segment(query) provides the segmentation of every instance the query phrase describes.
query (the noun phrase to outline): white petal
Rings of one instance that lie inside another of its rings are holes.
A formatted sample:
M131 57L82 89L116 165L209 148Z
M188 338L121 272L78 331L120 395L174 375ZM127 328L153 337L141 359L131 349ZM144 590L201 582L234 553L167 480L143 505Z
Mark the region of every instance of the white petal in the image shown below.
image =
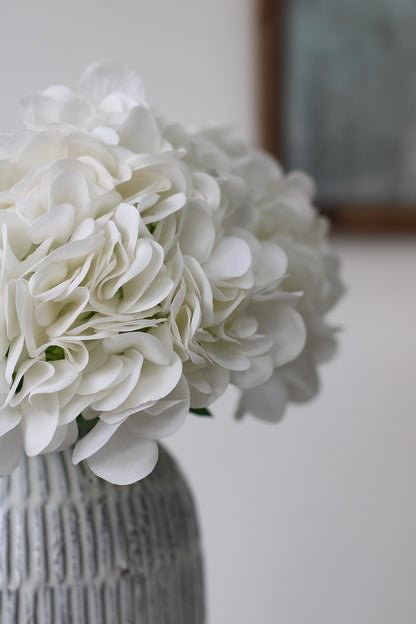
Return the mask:
M99 421L90 432L78 441L75 447L72 458L75 465L91 456L103 447L109 440L113 434L117 431L119 424L109 424Z
M61 285L67 276L68 270L66 262L62 260L60 261L50 262L49 264L38 270L32 275L29 281L29 288L32 295L37 301L46 299L49 300L60 294L62 290Z
M210 175L204 173L198 172L199 173L194 173L192 177L196 187L202 194L210 209L215 210L218 208L221 198L220 189L216 180Z
M13 374L17 366L18 361L23 347L24 339L23 335L21 335L11 344L7 360L5 371L5 378L8 384L12 384Z
M70 446L75 443L78 435L78 430L77 425L74 421L68 425L58 426L54 435L50 443L42 452L42 454L54 452L54 453L59 452Z
M25 401L21 404L20 409L23 415L21 426L25 451L30 456L34 456L42 452L50 443L56 431L58 425L59 411L59 404L57 394L52 395L48 394L34 397L29 402Z
M143 221L145 224L159 221L183 208L186 203L186 197L184 193L177 193L162 200L155 204L154 201L144 214L145 207L143 209L143 204L138 208L143 216Z
M49 362L52 367L53 374L50 378L34 388L31 394L32 397L41 393L55 393L60 391L71 385L77 378L79 373L74 365L65 360L57 360L59 361ZM24 381L26 381L26 377Z
M7 433L16 427L19 423L21 419L21 415L18 408L11 408L5 405L0 411L0 437L4 436Z
M204 268L208 276L216 280L226 280L232 278L243 276L250 268L252 260L251 252L249 246L244 240L234 237L224 237L214 249L209 260L205 263Z
M19 393L15 395L14 399L12 399L12 404L16 403L20 403L23 398L52 377L54 373L54 369L51 363L42 361L35 361L24 374L23 379L23 385Z
M25 98L20 103L21 112L27 128L35 128L46 123L57 123L59 116L59 108L53 98L45 95L37 95Z
M110 355L103 365L94 370L87 372L82 375L82 380L77 391L79 394L92 396L97 393L111 386L118 377L121 371L123 365L122 360L114 355Z
M134 349L143 355L145 359L160 365L168 365L172 354L172 349L167 346L157 337L149 333L139 332L131 332L111 337L103 341L103 347L106 352L115 354L124 352L128 349Z
M264 242L261 246L261 252L257 255L253 255L253 270L255 274L255 289L258 291L262 289L267 289L267 287L272 287L280 281L285 275L287 268L287 257L284 251L278 246L268 242Z
M91 400L91 396L78 396L76 395L68 401L64 406L60 408L59 415L59 425L69 424L71 422L76 419L79 414L90 404Z
M280 374L276 372L267 382L260 386L246 390L242 394L236 416L240 417L247 412L263 420L274 422L280 419L283 415L288 398L286 386Z
M142 370L143 356L137 352L133 351L129 353L129 359L123 357L126 362L126 366L129 374L125 376L120 383L116 384L105 392L104 396L92 397L91 407L97 411L102 411L117 412L117 408L122 407L124 403L130 396L133 391L136 387Z
M182 230L180 234L180 245L183 254L191 256L201 263L206 262L211 254L215 239L215 228L210 215L204 207L194 201L189 203L189 209L186 213Z
M256 357L251 359L251 364L249 369L245 371L232 371L231 376L231 383L241 388L252 388L264 383L270 378L273 373L273 363L271 358L268 354L264 356Z
M142 370L137 384L124 404L125 409L138 407L151 401L156 401L166 396L175 388L178 383L182 373L182 363L179 357L175 355L171 365L162 367L146 362Z
M240 371L248 370L250 366L250 359L245 354L243 349L238 348L238 345L234 345L233 343L222 340L218 340L212 344L205 344L206 350L212 360L221 366L229 370Z
M65 305L59 315L59 318L52 323L47 329L47 334L52 338L60 336L67 330L77 317L83 310L88 302L89 298L89 289L82 287L80 287L75 289L65 303Z
M51 208L63 204L69 204L73 205L75 209L79 208L80 210L85 207L89 200L89 192L87 183L83 175L74 167L60 168L54 176L50 184L49 193L49 204Z
M129 66L123 63L115 61L101 61L90 65L80 79L79 90L84 95L97 104L99 104L103 98L116 92L126 93L139 103L145 100L145 94L141 79Z
M70 204L62 204L52 208L47 212L36 219L30 226L29 233L34 243L38 244L50 237L60 243L66 242L69 238L73 228L75 212L74 207Z
M160 439L172 435L180 429L185 421L189 412L190 398L188 385L183 377L174 390L163 399L155 403L152 407L145 411L129 416L130 426L135 429L138 436L147 439Z
M312 360L310 353L307 351L300 354L296 360L290 363L282 369L282 373L287 384L290 398L293 401L301 402L310 400L315 396L319 389L319 380L316 369Z
M119 142L119 137L117 133L113 128L109 127L97 127L93 129L92 134L100 139L100 140L109 145L117 145Z
M275 329L272 334L274 341L274 345L271 352L273 359L274 366L280 366L289 362L298 356L301 352L305 345L306 337L306 328L302 316L290 306L279 306L275 308L275 319L274 317Z
M191 407L199 408L205 407L221 396L225 391L229 384L230 378L230 374L228 370L219 366L211 365L198 370L194 370L190 372L186 371L185 374L190 387L191 397Z
M120 144L130 150L138 154L159 152L161 145L161 136L159 128L154 117L150 111L143 107L135 107L129 114L129 115L119 130Z
M159 304L169 295L172 290L174 283L169 277L158 277L146 288L143 295L140 291L136 294L137 301L133 303L122 300L119 307L120 313L129 313L134 314L146 310L150 310ZM135 280L132 280L128 285L127 292L131 301L131 293L135 285ZM137 281L142 281L139 276Z
M88 459L87 462L94 474L116 485L127 485L135 482L147 476L154 468L157 462L158 456L158 448L157 443L153 441L136 438L134 429L130 427L129 420L124 423L119 428L106 445Z
M19 427L17 427L0 437L0 476L5 476L13 472L18 465L22 454L22 439Z

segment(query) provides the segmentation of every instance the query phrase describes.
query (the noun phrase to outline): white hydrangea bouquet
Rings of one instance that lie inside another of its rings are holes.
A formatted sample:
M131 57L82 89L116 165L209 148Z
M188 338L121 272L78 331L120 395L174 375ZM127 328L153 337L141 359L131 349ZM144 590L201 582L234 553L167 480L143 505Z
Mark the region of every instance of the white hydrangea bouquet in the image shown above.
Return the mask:
M323 318L340 294L337 263L327 247L327 224L312 207L313 186L309 178L299 173L284 175L274 160L244 143L229 130L212 127L192 133L163 121L148 107L140 79L130 68L117 63L97 63L85 71L76 92L62 86L52 87L22 103L25 129L3 139L0 150L1 300L0 358L0 474L13 472L23 451L28 455L56 452L75 443L73 462L87 461L93 473L115 484L131 484L154 469L158 453L157 441L176 432L190 413L209 414L208 407L232 384L241 389L238 413L250 412L265 420L278 420L288 400L308 400L317 390L316 363L332 355L334 344L333 332Z

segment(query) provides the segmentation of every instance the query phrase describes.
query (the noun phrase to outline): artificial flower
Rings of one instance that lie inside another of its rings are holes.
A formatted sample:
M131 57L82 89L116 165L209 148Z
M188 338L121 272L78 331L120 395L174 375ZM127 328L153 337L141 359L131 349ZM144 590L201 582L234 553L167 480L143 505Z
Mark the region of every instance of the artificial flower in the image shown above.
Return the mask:
M95 474L116 484L129 484L149 474L157 460L157 441L176 432L183 424L190 410L206 410L232 383L242 389L238 414L248 411L271 421L281 416L288 400L302 400L313 395L317 386L316 365L333 351L333 332L323 318L340 294L337 265L328 248L326 224L313 207L311 184L302 174L284 175L273 159L250 147L227 130L211 128L191 133L158 117L148 105L140 78L127 66L114 62L94 64L84 73L76 90L57 85L23 101L24 127L0 146L0 474L9 474L18 463L22 450L28 455L56 452L74 443L73 462L86 461Z

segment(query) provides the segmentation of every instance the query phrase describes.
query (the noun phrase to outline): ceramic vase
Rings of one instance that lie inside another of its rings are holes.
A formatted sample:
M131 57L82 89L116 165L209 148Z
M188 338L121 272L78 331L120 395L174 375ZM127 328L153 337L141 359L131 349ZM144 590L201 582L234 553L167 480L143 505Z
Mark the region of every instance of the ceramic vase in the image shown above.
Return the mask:
M129 486L114 486L94 476L86 465L73 466L71 459L71 449L55 454L22 459L20 466L11 476L0 480L0 624L204 624L204 614L202 571L200 542L193 500L185 480L171 456L161 447L157 467L146 479Z

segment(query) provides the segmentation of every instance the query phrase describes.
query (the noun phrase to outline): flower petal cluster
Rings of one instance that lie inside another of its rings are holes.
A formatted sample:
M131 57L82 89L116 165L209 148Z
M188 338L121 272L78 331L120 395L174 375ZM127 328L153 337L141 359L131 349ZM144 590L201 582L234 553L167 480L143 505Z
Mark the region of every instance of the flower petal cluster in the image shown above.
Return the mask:
M241 394L237 415L241 416L247 411L265 420L276 421L283 415L288 401L300 402L311 399L319 390L318 365L332 357L336 350L335 329L326 322L325 316L342 294L343 288L339 274L339 264L328 243L328 221L318 214L313 205L315 189L313 181L305 173L295 172L285 175L275 161L269 155L246 144L230 128L205 128L201 133L204 143L204 159L209 152L213 160L222 161L246 182L250 192L249 212L245 217L245 227L261 245L276 245L286 257L286 266L284 278L280 284L281 296L297 297L296 306L297 319L285 312L280 302L260 307L253 297L250 306L259 322L260 331L275 334L279 348L272 376L263 383ZM303 323L304 343L301 348L297 348L294 326ZM279 318L283 313L288 324L286 330L279 339L275 332L279 325ZM284 335L288 350L286 358L282 357ZM290 298L286 300L290 306Z
M22 449L27 455L55 452L75 442L73 462L86 461L94 473L114 483L128 484L149 474L157 460L157 441L180 429L190 409L206 408L233 383L242 389L239 412L250 411L270 420L281 415L286 401L309 398L316 389L316 364L332 350L333 336L322 318L340 294L337 267L327 248L325 224L312 207L310 181L296 173L285 177L273 161L240 141L227 131L212 128L191 134L158 118L148 105L140 79L130 68L118 63L97 63L86 70L76 91L57 85L23 102L24 129L9 138L0 149L0 474L8 474L18 463Z

